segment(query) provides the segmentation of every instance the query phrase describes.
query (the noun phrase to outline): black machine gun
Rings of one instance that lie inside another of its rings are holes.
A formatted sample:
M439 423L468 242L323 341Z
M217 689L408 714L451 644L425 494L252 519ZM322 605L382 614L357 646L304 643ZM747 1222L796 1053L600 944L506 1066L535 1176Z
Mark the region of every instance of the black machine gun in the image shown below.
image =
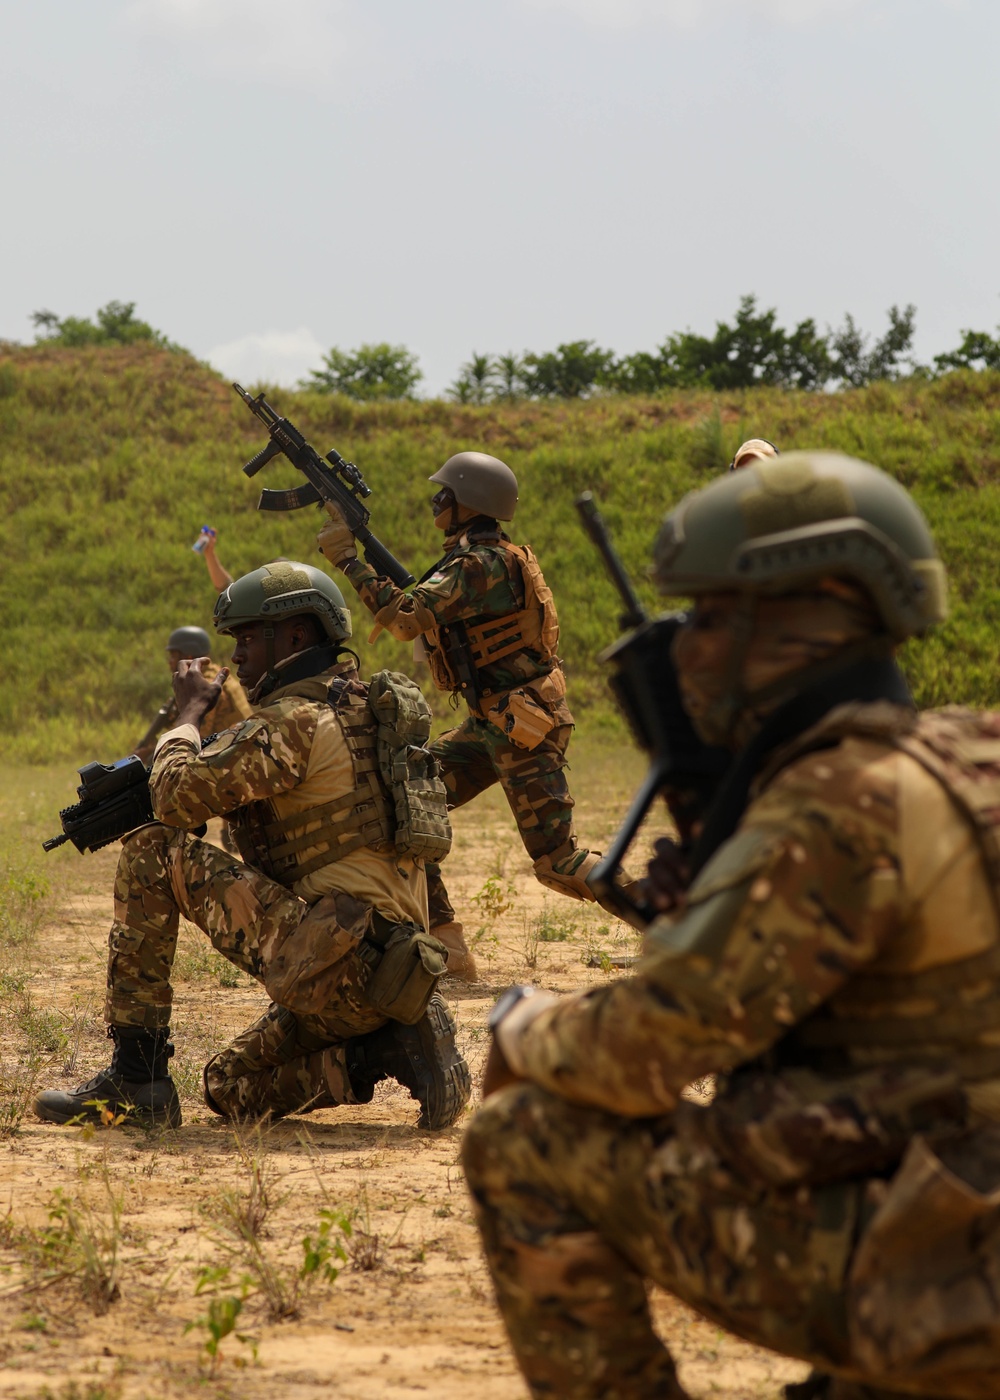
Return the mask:
M250 478L282 452L306 478L305 484L289 491L262 489L257 509L270 511L299 509L325 500L337 506L355 537L364 548L367 560L376 570L403 589L414 582L414 577L369 530L370 511L362 502L372 494L357 465L347 461L333 448L322 458L288 419L280 417L260 392L256 397L234 382L233 387L249 409L267 426L271 441L242 468Z
M146 767L138 757L132 755L107 765L94 761L78 770L81 781L78 787L79 802L61 810L59 815L63 830L61 834L42 843L46 853L70 840L80 852L95 851L128 834L138 827L154 821Z
M619 621L626 633L597 658L613 667L608 683L638 745L651 757L648 773L607 853L587 880L598 896L626 916L635 916L647 923L655 911L632 900L617 884L614 876L657 795L669 795L669 805L680 830L682 846L691 842L690 824L705 812L733 757L727 749L708 746L698 736L684 708L671 655L672 641L685 620L683 612L648 617L614 548L606 526L590 492L584 492L575 503L584 528L598 550L625 606Z

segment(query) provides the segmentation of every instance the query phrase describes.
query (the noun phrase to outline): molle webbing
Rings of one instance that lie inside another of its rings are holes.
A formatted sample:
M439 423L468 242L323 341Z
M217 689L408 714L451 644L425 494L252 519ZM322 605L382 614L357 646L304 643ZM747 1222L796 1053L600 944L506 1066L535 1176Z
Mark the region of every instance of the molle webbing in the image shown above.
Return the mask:
M535 647L541 635L541 624L537 611L525 609L518 612L466 626L466 634L476 668L480 669L528 647Z
M516 593L524 591L524 606L516 611L460 624L471 667L479 672L506 658L526 650L533 651L541 665L556 662L559 633L558 621L551 592L545 581L533 552L526 546L518 546L503 537L484 541L504 554L509 576ZM439 627L425 633L429 662L435 683L441 688L456 690L463 688L459 674L448 653L448 646ZM492 689L476 686L479 697L493 694ZM468 695L471 704L474 697Z
M330 702L351 754L355 786L353 790L323 804L275 820L272 807L260 831L272 877L287 887L364 846L381 851L394 850L394 810L383 785L376 756L377 723L368 706L366 694L330 686ZM316 852L306 859L300 859L301 852Z

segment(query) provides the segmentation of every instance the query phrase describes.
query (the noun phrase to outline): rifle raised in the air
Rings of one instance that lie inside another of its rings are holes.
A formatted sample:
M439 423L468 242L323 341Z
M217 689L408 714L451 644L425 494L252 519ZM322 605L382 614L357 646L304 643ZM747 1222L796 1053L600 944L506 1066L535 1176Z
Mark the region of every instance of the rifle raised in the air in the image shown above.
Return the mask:
M415 579L369 529L370 511L363 503L372 493L355 463L347 461L333 448L323 458L289 420L280 416L267 402L262 392L255 397L235 382L233 387L253 413L265 424L271 441L243 467L244 474L252 477L277 455L282 452L306 478L306 483L298 488L283 491L262 489L257 508L261 510L295 510L324 500L337 506L358 542L363 546L367 560L379 575L386 576L399 587L408 587Z

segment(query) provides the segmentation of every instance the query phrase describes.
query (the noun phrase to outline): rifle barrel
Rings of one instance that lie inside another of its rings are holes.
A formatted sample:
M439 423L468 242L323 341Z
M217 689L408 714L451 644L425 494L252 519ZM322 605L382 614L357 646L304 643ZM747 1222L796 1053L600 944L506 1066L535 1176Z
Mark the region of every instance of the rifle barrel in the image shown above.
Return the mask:
M619 593L625 606L621 619L622 626L629 629L639 626L647 620L645 610L613 546L607 527L590 491L586 491L577 498L576 505L583 527L600 554L613 584Z

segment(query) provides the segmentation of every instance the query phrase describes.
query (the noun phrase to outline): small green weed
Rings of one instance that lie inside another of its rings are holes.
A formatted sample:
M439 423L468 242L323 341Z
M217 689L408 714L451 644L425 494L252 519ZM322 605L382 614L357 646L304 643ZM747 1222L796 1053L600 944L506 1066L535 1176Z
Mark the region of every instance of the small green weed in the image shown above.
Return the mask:
M31 978L24 971L11 969L0 974L0 1005L6 1013L6 1018L19 1032L19 1043L31 1054L49 1053L65 1049L67 1042L61 1018L53 1011L38 1009L32 997L29 984Z
M173 975L178 981L201 982L215 982L222 988L233 988L239 985L242 979L241 971L215 950L205 939L200 930L197 935L186 940L178 950L172 970Z
M537 920L539 941L545 943L565 942L577 931L578 925L563 913L552 913L547 906Z
M489 876L479 892L472 896L472 902L476 904L482 915L493 924L512 908L516 899L516 890L513 884L495 874Z
M108 1164L105 1158L93 1171L95 1185L84 1187L76 1197L58 1188L53 1194L48 1205L48 1224L39 1230L25 1230L21 1237L21 1248L35 1281L33 1287L45 1287L71 1281L75 1284L81 1297L97 1315L103 1315L120 1296L121 1262L121 1224L124 1206L123 1194L113 1188Z
M228 1266L205 1266L199 1272L195 1293L196 1297L206 1296L206 1312L186 1325L185 1334L197 1329L203 1333L202 1349L208 1364L207 1370L210 1378L214 1377L222 1360L221 1347L224 1340L230 1336L250 1350L251 1359L256 1361L258 1353L258 1342L250 1334L236 1331L237 1324L252 1288L252 1281L248 1275L242 1275L235 1284L236 1292L222 1292L224 1288L233 1286ZM234 1365L246 1364L246 1357L234 1358Z
M201 1209L215 1227L212 1238L218 1249L233 1262L218 1267L239 1267L240 1277L248 1281L243 1298L250 1292L261 1301L271 1322L299 1317L304 1292L320 1280L332 1285L339 1272L336 1262L352 1258L364 1237L354 1235L351 1214L328 1207L321 1209L316 1230L302 1238L302 1261L297 1267L278 1257L265 1243L266 1223L275 1207L284 1202L275 1199L275 1184L266 1146L259 1128L251 1138L236 1134L236 1145L245 1174L241 1188L225 1188Z
M31 1053L26 1060L11 1063L0 1054L0 1142L8 1139L18 1132L26 1112L34 1097L42 1062L38 1055Z
M33 870L22 865L3 864L0 868L0 941L12 945L28 944L33 940L43 914L43 903L50 892L49 882Z
M353 1232L351 1220L346 1212L322 1208L319 1213L319 1223L315 1236L306 1235L302 1241L303 1259L298 1276L301 1282L306 1283L317 1277L331 1285L341 1272L334 1261L347 1262L349 1256L344 1242L351 1240ZM339 1231L339 1237L334 1234L334 1230Z

